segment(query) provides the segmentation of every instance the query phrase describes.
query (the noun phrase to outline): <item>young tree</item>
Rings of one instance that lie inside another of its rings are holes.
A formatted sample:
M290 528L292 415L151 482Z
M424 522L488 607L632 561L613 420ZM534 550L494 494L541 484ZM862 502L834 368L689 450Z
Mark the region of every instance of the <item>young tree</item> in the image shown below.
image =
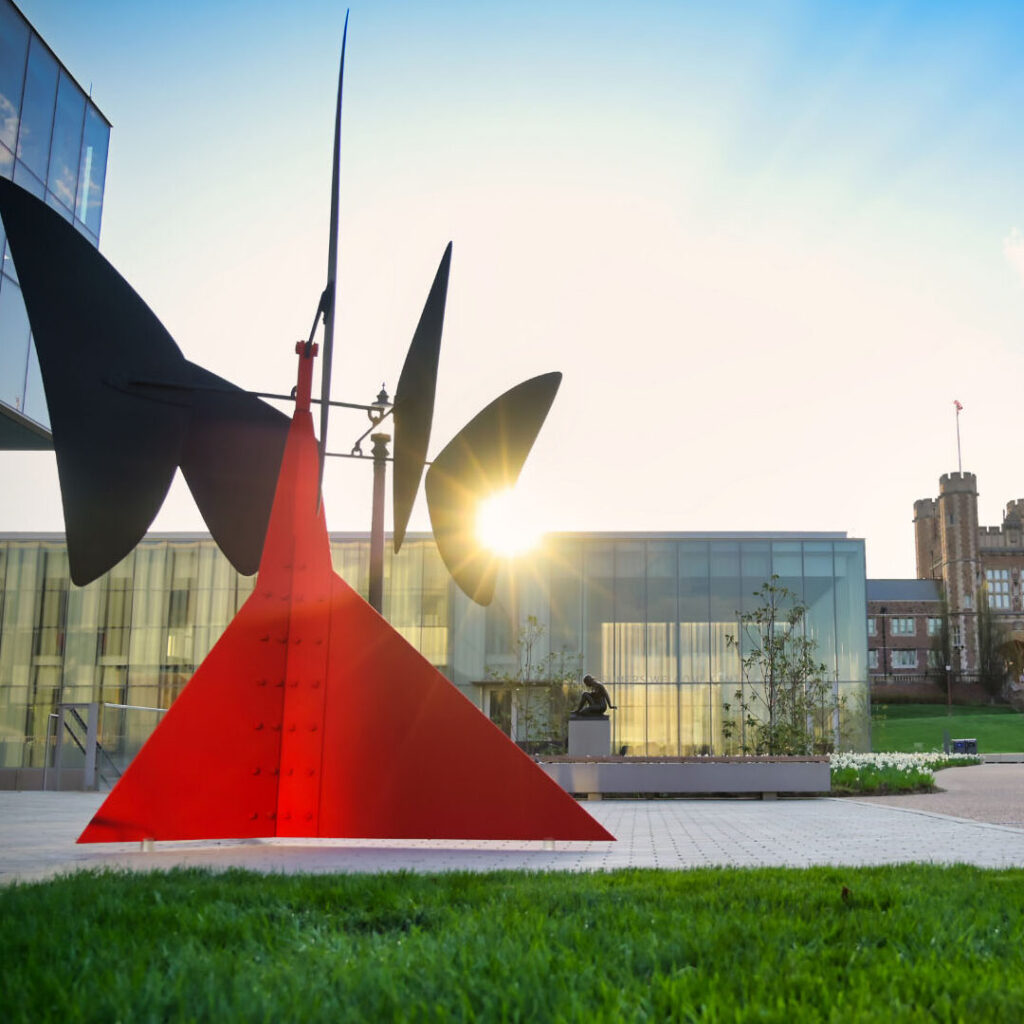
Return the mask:
M940 625L938 633L933 636L931 650L934 654L934 664L929 664L928 674L944 692L948 692L952 679L952 673L959 670L958 652L954 650L949 606L944 589L940 587L938 615Z
M504 724L512 739L520 742L524 747L543 746L562 751L567 747L568 714L578 700L582 687L580 680L582 657L579 653L566 651L541 653L547 631L535 616L530 615L518 630L512 647L516 665L512 670L488 668L488 676L509 698L510 715Z
M1022 665L1021 651L1005 626L993 613L989 604L987 589L983 585L976 597L978 641L978 680L991 698L1001 697L1011 676L1020 677Z
M740 715L741 749L746 753L777 755L796 755L828 752L834 749L837 717L845 703L827 679L827 667L817 659L817 642L805 636L804 619L806 609L794 593L780 583L776 574L753 595L760 601L755 609L738 615L741 628L740 637L727 636L727 645L740 653L743 685L736 692ZM726 722L726 736L736 731L736 722Z

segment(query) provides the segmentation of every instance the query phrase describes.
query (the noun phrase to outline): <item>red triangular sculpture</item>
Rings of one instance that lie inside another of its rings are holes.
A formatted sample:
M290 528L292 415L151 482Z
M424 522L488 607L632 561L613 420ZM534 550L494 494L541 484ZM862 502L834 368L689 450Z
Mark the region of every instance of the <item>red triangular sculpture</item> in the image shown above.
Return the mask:
M370 838L614 840L608 833L333 572L323 507L317 508L318 454L309 407L313 355L300 344L298 393L255 590L82 833L79 843L284 836Z

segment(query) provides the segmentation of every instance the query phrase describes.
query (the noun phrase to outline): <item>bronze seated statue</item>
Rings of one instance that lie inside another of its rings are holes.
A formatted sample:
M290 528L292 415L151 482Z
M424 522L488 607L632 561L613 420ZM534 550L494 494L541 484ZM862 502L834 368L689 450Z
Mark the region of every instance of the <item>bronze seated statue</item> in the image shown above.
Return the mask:
M607 689L591 675L587 673L582 680L587 689L582 693L578 704L571 714L571 717L603 717L608 709L616 709L616 706L612 704Z

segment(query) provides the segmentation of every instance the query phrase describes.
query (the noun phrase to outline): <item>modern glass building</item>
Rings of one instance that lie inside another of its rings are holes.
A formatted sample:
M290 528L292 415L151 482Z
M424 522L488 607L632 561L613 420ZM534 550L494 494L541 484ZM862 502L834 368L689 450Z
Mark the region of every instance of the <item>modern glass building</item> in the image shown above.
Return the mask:
M97 246L100 231L110 124L11 0L0 0L0 174L41 198ZM17 275L4 233L0 225L0 425L0 447L10 449L50 448L49 421L39 369Z
M520 672L517 633L529 619L537 620L532 662L541 665L549 651L578 672L590 672L606 683L619 710L612 713L613 747L631 754L664 756L738 752L740 739L723 728L741 678L740 653L726 638L740 635L738 616L757 603L753 593L774 575L806 604L805 626L834 689L848 700L833 726L840 746L865 750L869 741L864 543L841 534L623 534L551 534L536 552L511 564L501 573L495 601L486 609L473 604L452 584L431 537L408 536L400 554L386 557L384 614L396 629L497 723L509 728L508 688L496 680ZM11 534L0 538L0 774L41 767L47 761L54 710L59 703L98 702L112 711L101 718L101 740L108 751L134 751L156 724L156 712L130 714L122 708L167 708L254 588L254 578L239 577L206 535L149 536L113 571L83 589L70 584L63 536ZM369 544L365 535L331 534L334 567L358 592L367 593ZM541 681L526 690L541 702L552 697L552 688ZM530 745L523 715L514 728L520 741Z

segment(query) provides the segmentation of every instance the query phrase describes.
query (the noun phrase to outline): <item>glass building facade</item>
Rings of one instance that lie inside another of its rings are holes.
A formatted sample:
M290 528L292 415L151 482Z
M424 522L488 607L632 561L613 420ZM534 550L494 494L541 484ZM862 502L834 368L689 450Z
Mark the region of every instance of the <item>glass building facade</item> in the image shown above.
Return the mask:
M110 124L10 0L0 0L0 174L38 196L98 246L101 222ZM16 271L4 232L0 225L0 445L7 448L49 448L48 431L49 421L39 369Z
M753 593L774 575L806 604L805 628L833 687L847 702L833 726L841 747L866 750L869 742L864 544L841 534L792 535L565 534L549 536L540 549L503 570L494 602L486 609L473 604L452 584L431 537L412 534L396 557L387 548L384 617L490 717L504 724L495 677L517 670L516 631L531 617L542 630L534 660L553 652L606 682L618 709L612 713L613 747L633 755L667 756L738 753L741 738L722 728L741 681L740 652L727 638L740 635L738 616L757 603ZM125 712L124 708L168 708L253 589L255 579L238 576L206 535L149 536L113 571L83 589L70 584L64 538L54 535L0 536L0 771L41 767L49 756L51 717L58 703L101 703L101 742L108 751L134 752L156 724L156 712ZM369 542L364 535L331 534L334 569L361 594L368 593Z

